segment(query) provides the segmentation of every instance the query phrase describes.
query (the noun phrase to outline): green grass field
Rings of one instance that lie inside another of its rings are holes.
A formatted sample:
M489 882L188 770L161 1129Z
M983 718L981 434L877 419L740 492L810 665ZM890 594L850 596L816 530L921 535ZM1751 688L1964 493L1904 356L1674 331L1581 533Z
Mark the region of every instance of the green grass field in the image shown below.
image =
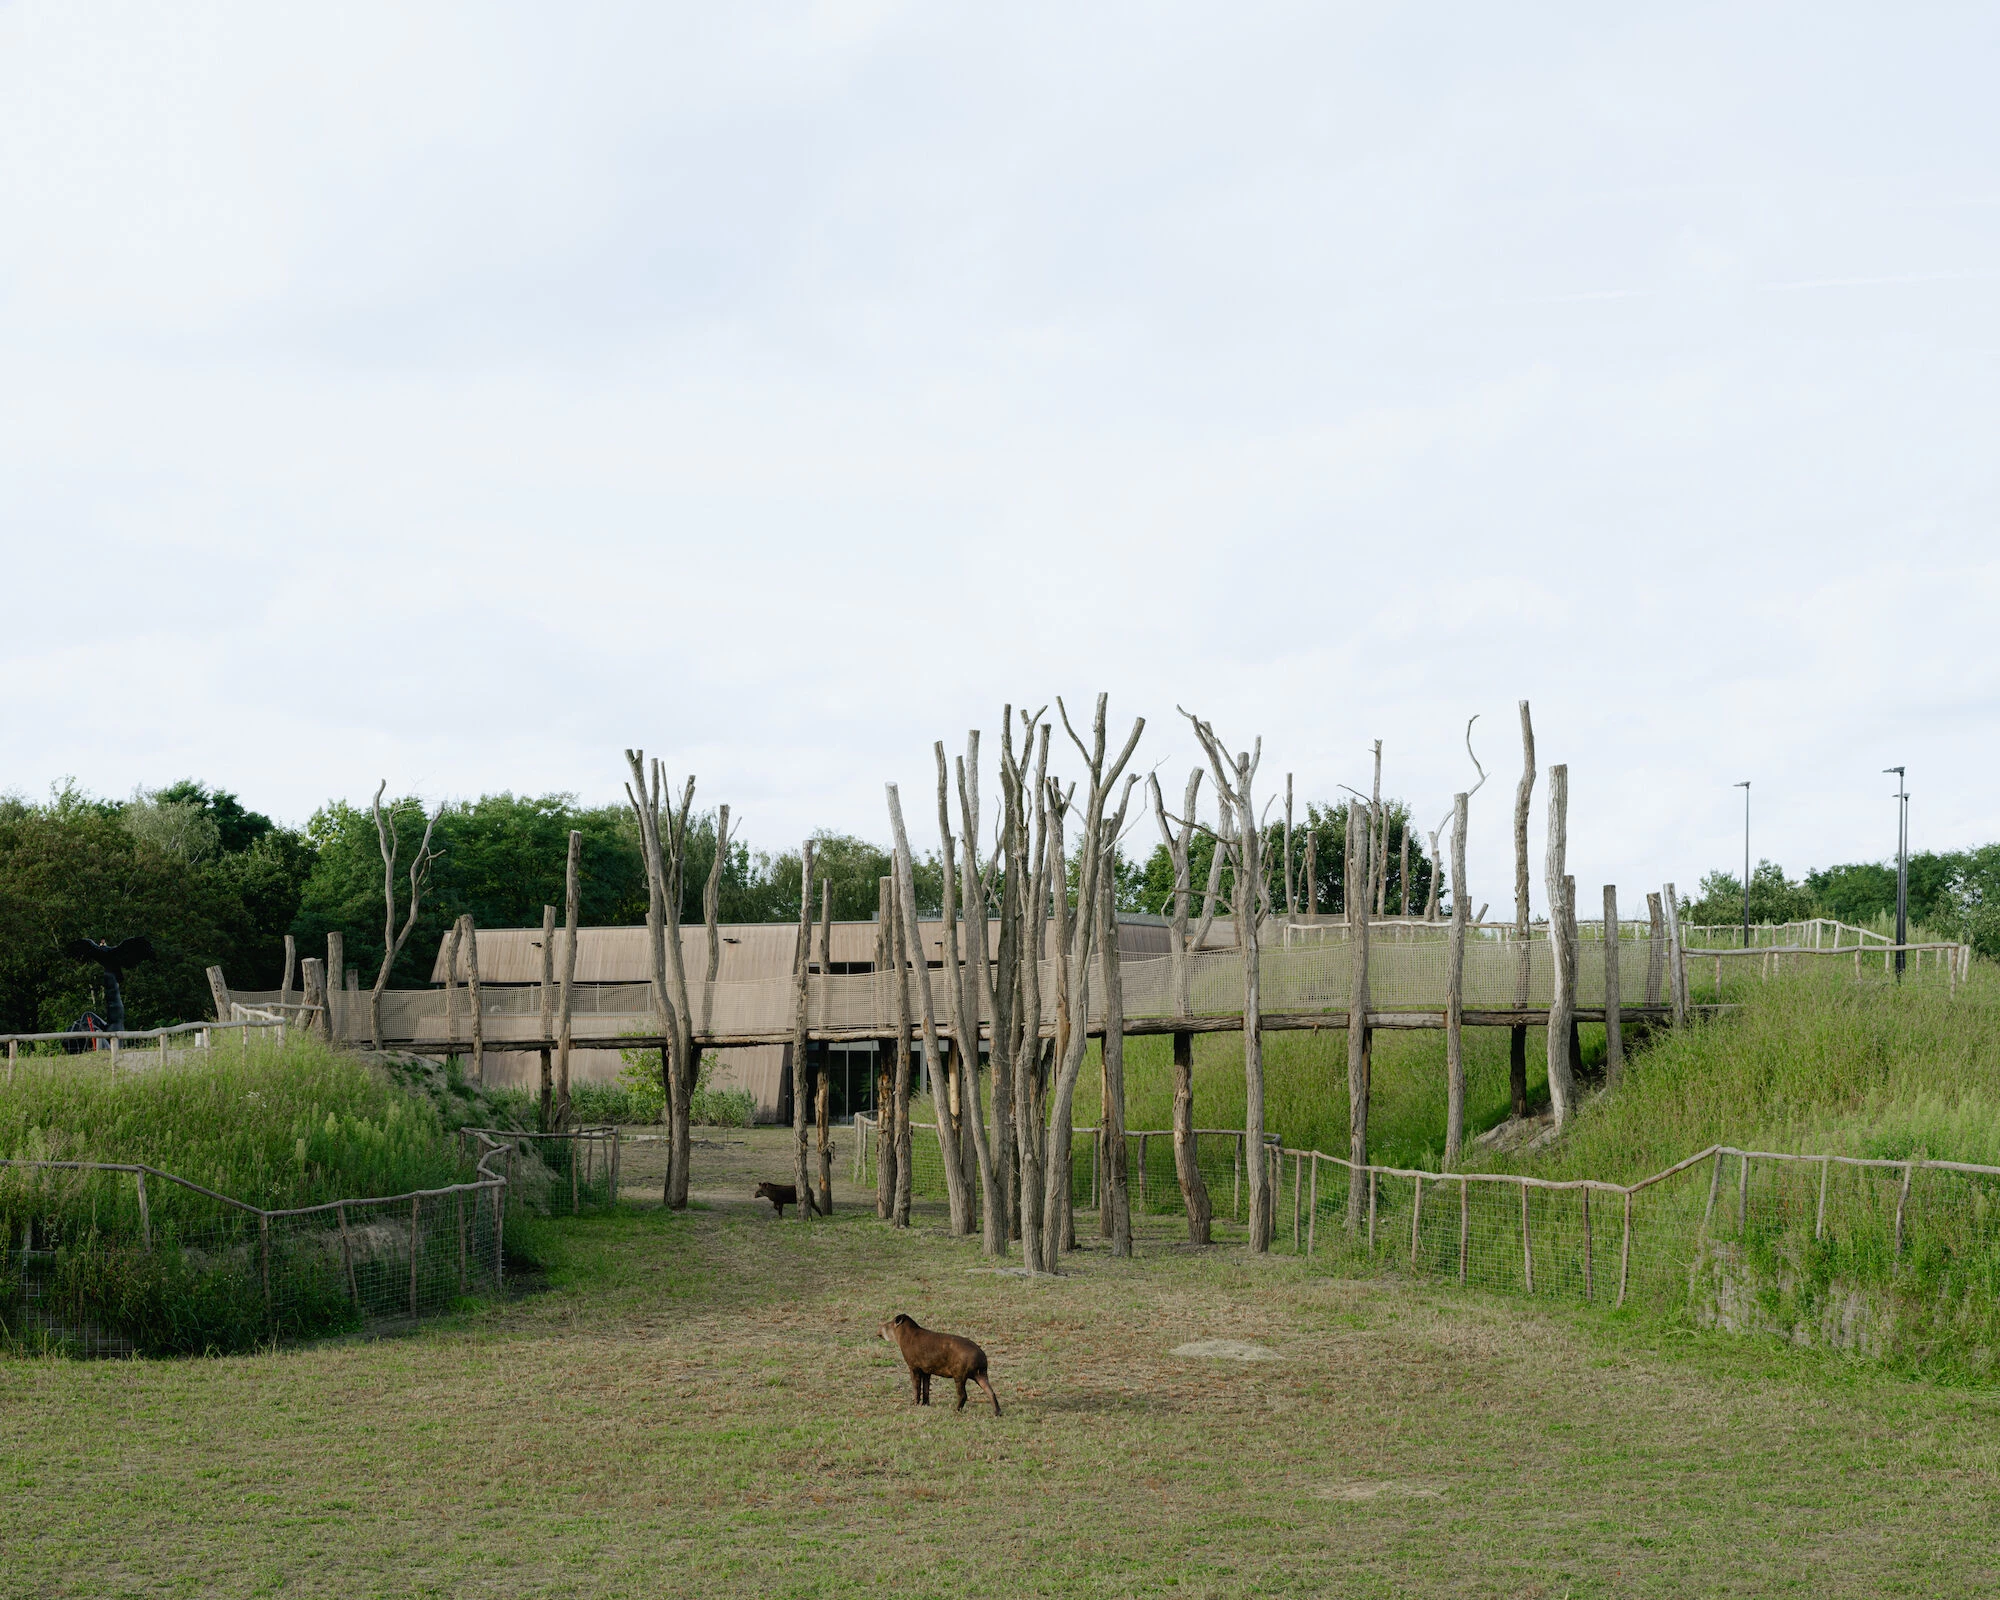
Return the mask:
M1253 1263L1228 1244L1201 1258L1175 1247L1165 1219L1150 1222L1131 1263L1088 1249L1060 1283L987 1272L975 1246L924 1228L892 1235L861 1208L803 1227L746 1200L753 1179L784 1167L780 1135L760 1129L740 1144L700 1151L703 1209L540 1225L545 1290L412 1335L202 1361L0 1363L4 1444L0 1592L9 1595L1489 1595L1976 1595L2000 1583L2000 1394L1907 1383L1847 1362L1530 1302L1335 1275L1289 1257ZM1006 1413L911 1408L901 1364L875 1330L894 1311L980 1338ZM1254 1341L1279 1359L1249 1363L1171 1353L1202 1338Z
M2000 1585L2000 1387L1908 1379L1890 1365L1560 1300L1460 1291L1338 1256L1249 1258L1231 1225L1211 1252L1188 1251L1173 1216L1141 1217L1138 1258L1113 1261L1093 1236L1059 1283L999 1274L926 1203L910 1233L888 1231L844 1181L833 1220L779 1223L748 1195L758 1178L790 1176L784 1130L708 1133L697 1148L694 1211L657 1210L657 1140L627 1146L623 1214L527 1223L512 1297L406 1332L187 1361L0 1360L0 1595L1605 1595L1977 1595ZM1743 1010L1636 1055L1625 1091L1588 1102L1574 1138L1537 1167L1629 1178L1714 1139L1983 1157L2000 1100L1999 985L1957 996L1803 978L1745 986ZM875 1329L898 1310L986 1345L1006 1413L911 1408L901 1363ZM1442 1098L1440 1041L1384 1034L1376 1058L1378 1158L1419 1159L1435 1142ZM1329 1147L1345 1126L1343 1039L1294 1034L1271 1041L1273 1128ZM1207 1039L1198 1056L1199 1121L1224 1126L1241 1114L1241 1045ZM1132 1125L1166 1125L1165 1042L1132 1052ZM1505 1033L1473 1036L1475 1123L1504 1112ZM1249 1340L1277 1358L1251 1362L1174 1354L1184 1342Z

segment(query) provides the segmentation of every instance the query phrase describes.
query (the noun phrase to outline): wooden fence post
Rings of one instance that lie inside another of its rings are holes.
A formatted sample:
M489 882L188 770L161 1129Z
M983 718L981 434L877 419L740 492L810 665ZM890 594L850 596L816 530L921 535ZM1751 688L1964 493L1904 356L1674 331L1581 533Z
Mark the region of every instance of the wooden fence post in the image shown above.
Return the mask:
M1371 1166L1366 1169L1367 1175L1367 1242L1371 1255L1375 1245L1378 1191L1377 1176L1374 1168Z
M1621 1308L1626 1298L1628 1280L1630 1249L1632 1233L1632 1193L1628 1189L1623 1195L1623 1223L1622 1230L1619 1286L1616 1305Z
M1590 1210L1590 1187L1586 1184L1581 1191L1584 1256L1584 1269L1586 1300L1594 1299L1593 1243Z
M1705 1207L1702 1228L1704 1235L1709 1231L1719 1189L1720 1176L1724 1158L1724 1151L1719 1147L1715 1153L1709 1190Z
M1312 1164L1310 1180L1310 1191L1307 1224L1307 1253L1310 1257L1314 1252L1316 1243L1316 1223L1318 1207L1317 1200L1320 1154L1315 1149L1312 1153Z
M1746 1151L1739 1156L1739 1239L1747 1239L1747 1209L1749 1184L1750 1154Z
M1422 1195L1422 1178L1420 1174L1413 1179L1413 1202L1411 1232L1411 1263L1413 1270L1417 1267L1419 1254Z
M1469 1180L1461 1177L1461 1203L1458 1280L1462 1286L1467 1278L1469 1251Z
M267 1213L259 1212L259 1234L260 1260L263 1294L268 1313L271 1306L269 1233L269 1218Z
M1674 883L1664 883L1661 895L1668 936L1669 977L1673 1024L1678 1027L1686 1025L1688 1007L1685 962L1680 933Z
M1294 1196L1294 1246L1296 1251L1301 1243L1301 1213L1303 1156L1295 1153L1293 1186Z
M1822 1157L1816 1209L1814 1237L1816 1241L1823 1237L1823 1229L1828 1177L1831 1164L1831 1157Z
M1534 1290L1532 1251L1530 1224L1529 1186L1525 1181L1520 1183L1522 1237L1524 1256L1524 1290L1532 1296Z
M1904 1162L1895 1220L1894 1255L1899 1260L1903 1246L1906 1206L1910 1194L1915 1160Z
M356 1283L351 1243L344 1204L336 1204L336 1215L340 1233L344 1268L350 1299L359 1312L360 1304Z
M143 1251L150 1255L152 1248L149 1208L146 1187L146 1173L141 1170L135 1173L138 1209L141 1223Z

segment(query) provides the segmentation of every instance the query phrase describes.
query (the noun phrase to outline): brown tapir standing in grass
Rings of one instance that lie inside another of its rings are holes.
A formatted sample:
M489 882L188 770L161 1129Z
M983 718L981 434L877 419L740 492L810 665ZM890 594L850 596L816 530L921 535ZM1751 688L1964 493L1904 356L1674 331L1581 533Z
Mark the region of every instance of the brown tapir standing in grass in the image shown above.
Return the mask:
M784 1217L785 1206L798 1204L796 1186L792 1184L778 1184L766 1181L758 1184L752 1199L764 1199L772 1203L779 1217ZM808 1197L808 1207L810 1210L810 1197Z
M991 1400L997 1417L1002 1411L989 1377L987 1355L977 1344L966 1338L925 1329L904 1313L881 1325L880 1334L898 1347L910 1371L916 1405L929 1405L930 1378L941 1375L955 1381L960 1411L967 1405L967 1381L977 1382Z

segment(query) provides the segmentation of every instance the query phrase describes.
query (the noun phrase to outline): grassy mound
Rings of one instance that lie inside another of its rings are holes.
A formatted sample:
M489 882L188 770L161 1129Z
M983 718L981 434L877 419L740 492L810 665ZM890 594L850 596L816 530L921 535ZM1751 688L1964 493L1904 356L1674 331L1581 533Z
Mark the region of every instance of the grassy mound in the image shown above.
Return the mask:
M1980 964L1955 997L1929 975L1902 985L1855 979L1845 964L1827 964L1726 990L1739 1009L1683 1030L1663 1032L1636 1055L1620 1091L1589 1098L1563 1143L1518 1166L1548 1177L1590 1176L1625 1183L1663 1168L1712 1142L1768 1150L1900 1159L1912 1156L2000 1165L2000 970Z
M257 1040L244 1053L227 1046L203 1060L142 1071L114 1070L107 1054L20 1063L12 1087L0 1092L0 1156L28 1159L145 1163L269 1211L444 1187L474 1176L455 1127L492 1121L492 1107L445 1069L413 1059L371 1062L296 1036L283 1046ZM149 1180L143 1218L137 1185L129 1174L0 1167L0 1241L19 1268L0 1287L0 1320L11 1334L51 1344L160 1352L242 1349L277 1336L333 1332L360 1322L363 1281L403 1282L411 1276L408 1248L392 1266L396 1242L351 1232L345 1250L322 1218L260 1230L257 1218L175 1183Z

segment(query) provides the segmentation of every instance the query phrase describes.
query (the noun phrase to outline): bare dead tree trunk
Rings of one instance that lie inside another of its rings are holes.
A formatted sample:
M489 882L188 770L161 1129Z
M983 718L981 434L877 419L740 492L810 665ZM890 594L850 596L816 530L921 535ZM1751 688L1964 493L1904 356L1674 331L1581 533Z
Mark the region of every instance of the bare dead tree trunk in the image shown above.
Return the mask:
M1059 1150L1052 1121L1052 1096L1071 1038L1071 990L1073 921L1070 914L1065 844L1067 812L1074 794L1074 786L1062 793L1058 780L1049 780L1044 805L1049 818L1047 834L1047 873L1055 950L1055 1028L1048 1059L1041 1069L1046 1074L1041 1099L1045 1199L1037 1203L1043 1214L1044 1257L1077 1250L1073 1210L1073 1151L1069 1128L1064 1129ZM1059 1192L1060 1204L1050 1213L1045 1196Z
M666 881L663 911L668 980L671 986L670 1083L669 1106L670 1125L669 1206L682 1210L688 1205L692 1150L691 1127L692 1096L698 1070L693 1041L693 1019L681 932L686 838L696 781L691 775L685 781L678 810L667 793L667 828L660 840L661 861ZM660 789L660 762L653 761L654 789Z
M1410 849L1408 821L1406 820L1401 834L1400 849L1400 879L1401 915L1407 919L1411 914L1409 869L1410 865Z
M1191 852L1201 768L1190 771L1178 825L1170 826L1157 778L1148 774L1148 790L1158 828L1173 867L1174 878L1169 925L1169 948L1175 1017L1191 1018L1191 984L1188 927L1191 905ZM1212 1205L1198 1165L1193 1103L1193 1031L1179 1028L1173 1034L1174 1091L1172 1129L1176 1174L1189 1222L1189 1242L1203 1246L1211 1243ZM1306 869L1309 915L1317 908L1317 893L1313 833L1307 832Z
M580 902L580 870L583 836L580 831L572 830L569 837L565 877L565 931L559 1013L557 1028L557 1062L553 1127L558 1130L568 1128L571 1120L570 1065Z
M1105 723L1108 696L1098 695L1090 745L1077 736L1059 697L1057 705L1067 733L1084 759L1088 780L1079 853L1079 882L1076 907L1076 928L1069 953L1069 1030L1050 1107L1050 1161L1045 1211L1053 1211L1068 1199L1073 1096L1086 1048L1088 969L1100 933L1098 889L1106 858L1103 826L1113 787L1117 785L1143 731L1144 721L1138 718L1119 756L1107 766ZM1062 1237L1052 1232L1044 1235L1046 1271L1060 1271L1059 1253L1051 1246ZM1060 879L1054 886L1059 896L1065 892Z
M1350 1159L1347 1223L1350 1232L1360 1227L1366 1192L1366 1179L1362 1169L1368 1161L1368 1123L1371 1077L1367 1035L1369 942L1369 910L1373 848L1364 811L1359 801L1350 803L1348 821L1347 901L1352 957L1348 1036L1348 1092L1350 1116Z
M1559 763L1549 769L1548 840L1545 864L1545 889L1550 905L1549 936L1553 959L1554 985L1547 1030L1547 1073L1556 1129L1561 1132L1572 1113L1574 1096L1570 1054L1570 1030L1575 1004L1573 947L1571 943L1565 885L1567 766Z
M1308 831L1305 853L1306 913L1309 920L1316 920L1319 913L1319 900L1316 861L1316 828Z
M1296 917L1298 911L1296 877L1293 852L1294 838L1294 775L1288 772L1286 776L1284 833L1283 838L1284 862L1284 889L1287 918Z
M816 1150L818 1162L818 1203L821 1215L832 1215L831 1177L833 1152L830 1124L830 1045L822 1043L815 1111ZM820 966L823 999L822 1022L827 1022L825 1009L832 969L830 943L831 879L821 877Z
M462 917L468 968L468 996L471 1012L472 1076L476 1083L484 1084L483 1008L476 925L472 913L466 912Z
M1659 1006L1665 967L1665 921L1660 893L1651 891L1647 896L1649 923L1648 963L1646 985L1646 1004L1649 1008Z
M1116 1258L1130 1257L1133 1249L1129 1172L1125 1133L1123 999L1121 961L1117 943L1117 917L1111 873L1108 864L1101 881L1099 916L1105 932L1101 945L1102 979L1105 990L1105 1024L1101 1052L1105 1075L1102 1121L1104 1132L1105 1160L1104 1209L1110 1213L1112 1252ZM1110 835L1115 842L1121 828L1114 824Z
M686 826L695 784L690 776L677 811L670 795L664 796L668 826L663 834L660 815L663 798L663 769L657 757L648 765L642 750L625 751L632 776L625 788L640 829L648 883L647 925L654 1010L667 1041L666 1100L669 1119L669 1153L662 1200L671 1209L686 1207L691 1143L688 1118L693 1076L690 1059L692 1037L685 970L679 930L679 906Z
M454 920L446 937L444 953L446 974L445 989L446 1041L449 1054L456 1056L459 1040L459 989L458 974L465 919L462 915Z
M944 973L950 984L958 1092L964 1128L970 1134L981 1209L983 1253L1003 1256L1007 1243L1006 1208L998 1193L997 1175L980 1093L978 1067L981 992L990 982L987 948L987 926L977 854L979 819L977 792L978 731L968 733L967 757L956 768L964 836L955 842L950 829L948 771L942 741L933 745L938 777L937 794L941 848ZM953 857L962 848L962 871L954 874ZM960 942L961 911L965 937L963 949Z
M1273 1209L1265 1144L1265 1090L1262 1049L1261 1002L1261 948L1256 905L1257 888L1265 877L1260 856L1262 840L1253 794L1254 777L1261 760L1261 736L1250 752L1239 752L1232 763L1210 725L1185 712L1210 763L1210 774L1221 800L1235 812L1237 905L1244 976L1243 1025L1246 1095L1244 1156L1249 1182L1249 1246L1254 1253L1268 1251L1273 1232Z
M553 1063L550 1042L552 1038L554 956L556 913L554 906L544 905L542 922L540 995L539 1000L540 1019L539 1036L542 1042L539 1048L539 1129L544 1132L552 1131Z
M812 920L811 887L816 845L809 837L801 846L801 898L793 968L794 984L794 1023L791 1050L791 1100L792 1104L794 1185L799 1202L798 1215L802 1221L810 1218L815 1208L809 1179L807 1130L811 1095L809 1069L810 1044L809 1001Z
M904 917L901 866L894 867L894 969L896 976L896 1012L898 1037L895 1068L896 1183L892 1221L896 1227L909 1227L912 1180L912 1139L910 1121L910 1067L912 1026L908 975L915 945ZM914 903L913 891L908 898Z
M1466 889L1469 794L1460 793L1454 797L1452 844L1453 906L1448 949L1446 1008L1447 1050L1447 1114L1445 1166L1454 1167L1461 1158L1465 1118L1466 1085L1463 1056L1463 991L1465 948L1470 906Z
M284 937L284 964L280 995L281 1007L290 1007L295 974L297 970L297 949L295 936L287 933Z
M1516 972L1514 998L1515 1009L1526 1009L1529 996L1530 968L1530 876L1528 846L1529 806L1536 776L1534 739L1529 702L1519 701L1524 766L1517 787L1514 816ZM1526 1044L1528 1027L1523 1022L1510 1029L1509 1065L1512 1114L1519 1119L1527 1116Z
M970 1233L972 1225L970 1195L961 1159L960 1146L947 1101L953 1084L947 1079L938 1033L935 1000L915 902L912 860L896 784L886 785L895 849L899 893L919 998L925 1068L932 1084L936 1129L947 1190L952 1232L958 1236ZM956 911L947 893L944 908L947 922ZM958 973L953 969L946 976L957 987Z
M1387 828L1381 798L1382 741L1376 740L1374 744L1374 776L1370 817L1370 837L1373 845L1367 865L1374 896L1374 915L1379 919L1386 915Z
M325 981L325 964L321 958L308 957L301 963L302 1004L305 1009L301 1017L307 1030L322 1037L331 1038L329 1020L330 1012Z
M1434 923L1438 920L1440 907L1441 881L1444 876L1444 858L1440 851L1441 828L1429 832L1431 871L1424 920L1428 923Z
M713 1033L714 987L718 979L721 954L721 940L719 932L719 896L729 848L730 807L726 804L718 806L715 851L703 892L703 910L707 957L699 1032L705 1035Z
M430 843L435 823L442 814L442 808L427 821L422 839L408 870L409 896L406 916L399 932L396 921L395 892L395 868L400 845L392 816L385 818L381 803L387 782L383 779L373 801L373 814L384 865L385 930L385 954L370 996L371 1039L375 1050L382 1050L381 1003L394 964L416 923L422 890L431 862L442 852L433 852Z
M1603 909L1606 941L1604 1010L1606 1035L1606 1085L1614 1090L1622 1081L1624 1062L1622 1030L1622 997L1620 993L1620 943L1616 885L1604 885L1603 890Z
M1041 963L1046 954L1050 851L1046 783L1050 729L1039 716L1023 713L1024 739L1020 761L1014 760L1009 739L1003 748L1003 773L1012 820L1007 886L1022 899L1016 973L1007 975L1016 986L1021 1025L1012 1063L1014 1112L1019 1188L1017 1212L1024 1259L1031 1271L1041 1271L1044 1260L1044 1128L1038 1086L1043 1049ZM1036 752L1032 779L1025 769L1030 747ZM1033 833L1028 827L1032 796Z
M897 1168L896 1149L896 1111L893 1082L896 1042L886 1038L877 1041L875 1088L876 1213L879 1220L890 1221L894 1213ZM878 879L877 931L874 962L878 997L887 995L885 985L900 981L901 973L895 958L893 878L884 876ZM877 999L878 1015L883 1002Z
M335 1005L346 1003L338 998L345 993L346 967L344 960L344 933L332 930L327 936L327 954L326 961L328 1000L327 1023L329 1039L346 1036L346 1029L351 1029L353 1025L351 1012L345 1012L337 1022L334 1013Z

